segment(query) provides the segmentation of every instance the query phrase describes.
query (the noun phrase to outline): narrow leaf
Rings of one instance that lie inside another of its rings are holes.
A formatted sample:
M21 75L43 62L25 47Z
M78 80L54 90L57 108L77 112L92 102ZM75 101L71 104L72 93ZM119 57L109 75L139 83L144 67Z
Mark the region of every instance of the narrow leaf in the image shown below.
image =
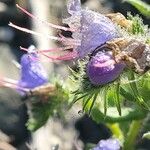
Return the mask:
M125 89L122 87L120 89L120 93L122 96L130 101L136 101L135 97L129 92Z
M84 94L78 97L79 96L75 96L70 104L69 108L71 108L73 105L75 103L88 95L88 93Z
M117 83L115 89L116 87L115 94L115 98L114 96L116 106L119 114L121 117L121 111L120 98L120 83L119 82Z
M104 113L106 116L107 112L107 108L108 106L107 95L108 87L107 87L103 90L103 94L101 95L103 95L104 107Z
M84 112L88 103L91 99L93 96L93 94L89 95L85 100L85 102L83 106L83 110Z
M137 86L135 82L131 82L130 85L131 88L133 92L135 98L138 103L139 104L145 108L146 110L150 110L149 106L147 104L143 99L141 95L139 93ZM135 77L133 72L131 71L129 76L129 80L135 80Z
M93 97L91 105L89 111L89 115L90 115L93 107L97 98L98 94L99 93L95 93L95 95Z
M124 0L124 2L127 2L131 4L132 5L142 13L140 14L143 14L145 16L150 17L150 5L140 0Z

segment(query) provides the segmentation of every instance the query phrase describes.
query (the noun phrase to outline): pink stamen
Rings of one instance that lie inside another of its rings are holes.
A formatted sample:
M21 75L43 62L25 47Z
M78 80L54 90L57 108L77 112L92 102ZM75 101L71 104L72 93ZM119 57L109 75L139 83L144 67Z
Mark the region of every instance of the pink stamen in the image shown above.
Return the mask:
M2 83L0 80L0 87L6 87L14 89L16 89L16 86L12 85L9 83Z
M28 52L28 49L20 46L20 49L24 51Z
M77 53L73 52L70 53L66 55L62 56L54 57L55 56L50 56L44 53L51 52L56 51L56 50L55 48L54 50L52 49L50 50L42 50L36 51L36 53L40 53L44 56L52 60L68 60L73 59L77 57ZM28 56L34 61L39 61L40 59L39 58L31 57L30 56L30 55ZM58 51L62 50L69 49L73 47L67 47L69 48L65 47L67 48L58 48L57 50L60 50ZM28 49L20 46L20 49L28 52Z
M62 41L62 38L57 37L53 36L46 35L41 33L30 30L29 29L18 26L10 22L8 25L14 28L24 32L38 36L43 37L54 40L61 41Z
M79 41L70 38L60 37L50 36L46 34L41 33L30 30L29 29L18 26L10 22L8 25L14 28L27 33L34 35L39 36L43 38L46 38L58 41L65 42L66 42L66 45L70 45L71 42L72 44L77 45L77 44L75 43Z
M74 59L78 56L76 52L71 52L67 54L66 55L54 57L55 56L50 56L44 53L41 53L42 55L50 59L55 60L67 60Z
M76 40L71 38L67 38L60 33L59 34L59 35L63 40L64 45L74 45L78 46L81 45L81 41L80 40Z
M1 79L3 80L2 81L16 85L17 85L18 81L16 80L5 77Z
M18 8L23 12L32 18L42 23L43 24L48 25L50 27L62 30L67 31L75 32L74 31L76 30L73 30L73 29L61 26L52 24L53 23L49 23L45 21L40 19L39 17L35 16L23 8L17 4L16 3L17 8Z
M6 78L0 78L0 86L3 86L15 89L19 89L25 92L29 92L30 90L26 88L21 87L18 85L18 81L8 78L4 77Z
M38 50L34 52L36 53L43 53L52 52L63 51L69 49L73 49L73 46L68 46L66 47L54 48L46 50ZM20 49L28 52L28 49L20 46Z

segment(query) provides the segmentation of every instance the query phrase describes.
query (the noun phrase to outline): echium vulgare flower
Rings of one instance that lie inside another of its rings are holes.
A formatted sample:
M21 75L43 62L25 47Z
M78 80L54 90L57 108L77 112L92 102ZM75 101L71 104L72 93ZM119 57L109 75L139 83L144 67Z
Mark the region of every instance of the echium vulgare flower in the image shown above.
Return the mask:
M21 58L21 61L20 66L21 64L20 73L20 79L17 81L12 79L6 78L1 78L0 81L0 85L1 85L17 89L17 90L22 91L21 93L22 95L22 92L27 92L32 89L34 88L45 84L48 83L48 76L44 68L40 62L39 62L37 54L33 52L35 49L35 47L33 46L31 46L27 49L32 53L28 54L24 54Z
M37 17L30 13L26 10L18 5L17 6L18 8L32 18L36 20L40 23L47 25L54 28L66 31L70 31L73 33L71 38L64 37L61 33L59 37L52 36L42 33L35 32L25 28L20 27L11 23L9 25L13 27L22 31L42 37L47 38L54 40L61 41L64 46L64 47L61 48L51 49L49 51L72 49L72 52L68 51L68 53L62 56L54 57L50 56L48 57L52 59L61 59L66 60L64 59L82 58L86 56L93 51L99 46L103 44L107 41L117 37L119 36L116 27L110 19L99 13L86 9L82 9L80 0L68 0L68 4L67 6L70 17L62 20L64 23L68 24L69 28L52 24L45 21ZM48 51L45 51L40 54L47 56L46 52Z
M96 147L91 150L120 150L120 144L118 140L116 139L109 139L105 140L102 140L98 143Z
M38 21L39 23L47 25L53 28L54 28L66 31L71 31L72 33L72 38L67 38L60 34L59 35L58 37L48 35L43 33L37 32L24 28L18 26L11 23L9 25L19 30L32 34L42 37L62 42L63 47L40 51L41 52L37 53L45 56L53 60L62 60L81 59L94 52L94 50L102 45L106 42L115 38L121 37L120 36L116 28L115 24L107 17L99 13L86 9L82 9L80 0L68 0L68 4L67 6L70 17L63 20L64 23L68 24L69 27L65 27L52 24L45 21L37 17L30 13L26 10L18 5L17 6L18 8L32 18ZM122 64L113 64L111 65L110 63L113 59L110 54L103 52L103 54L99 53L94 56L90 60L89 64L87 66L87 74L89 77L90 81L94 84L99 85L107 83L116 79L119 75L123 69ZM54 56L48 55L47 51L48 52L53 52L55 51L60 51L59 56ZM101 63L106 64L104 65L97 65ZM107 65L107 61L108 63L109 61L108 66ZM67 49L69 50L67 53ZM105 57L104 59L101 57Z
M21 72L20 79L18 85L22 87L31 89L44 84L48 82L48 77L46 72L44 68L41 63L40 63L38 59L35 60L35 58L38 58L37 54L33 52L33 54L32 52L29 56L29 54L24 54L21 58ZM33 46L28 48L30 49L28 50L35 49Z

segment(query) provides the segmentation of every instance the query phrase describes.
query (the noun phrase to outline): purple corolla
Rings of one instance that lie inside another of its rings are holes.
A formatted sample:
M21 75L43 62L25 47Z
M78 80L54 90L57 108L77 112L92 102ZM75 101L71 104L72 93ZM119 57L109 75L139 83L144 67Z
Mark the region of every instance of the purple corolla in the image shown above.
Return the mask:
M9 78L3 77L0 78L0 85L3 86L10 87L18 90L20 94L24 94L24 92L29 91L29 90L34 88L45 84L48 83L48 77L47 73L39 60L38 55L33 51L35 51L35 47L31 46L28 49L28 51L31 53L25 54L21 57L20 79L17 81ZM31 52L32 51L34 52Z
M87 9L82 9L81 6L80 0L69 0L68 5L68 11L70 15L71 13L71 17L64 20L64 22L68 24L70 27L74 29L75 27L76 32L73 32L73 38L79 40L80 40L80 45L76 47L76 51L77 51L80 58L82 58L88 54L94 51L97 47L114 38L119 37L117 30L115 26L111 20L103 15Z
M109 139L105 140L102 140L98 143L96 147L91 150L120 150L120 144L118 140L116 139Z
M40 19L41 18L37 17L30 13L26 10L18 5L17 6L18 8L26 14L33 19L34 19L41 24L44 24L54 28L66 31L70 31L74 34L72 34L72 38L64 37L63 35L59 34L60 36L57 37L42 33L38 32L32 31L28 29L20 27L11 23L9 24L10 26L19 30L45 38L49 38L50 39L59 41L62 43L63 47L59 48L49 49L49 52L60 50L59 56L54 57L47 54L48 50L41 53L39 53L51 59L56 60L62 60L77 59L83 58L94 51L97 47L114 38L116 38L120 36L116 27L112 21L107 17L99 13L86 9L82 9L80 0L68 0L68 4L67 6L69 15L71 15L67 18L63 19L64 23L68 24L69 28L52 24ZM66 53L66 50L69 50L68 53ZM71 52L70 49L71 49L73 50ZM65 49L65 54L64 52Z
M125 66L125 64L123 63L116 63L112 56L113 55L109 52L99 51L91 58L87 65L87 75L92 84L97 85L103 85L115 80L120 74L123 70Z
M44 84L48 82L48 79L47 74L42 65L38 60L35 60L35 56L37 58L35 54L29 54L31 55L25 54L24 54L21 59L21 70L20 79L18 84L21 88L22 87L30 89L37 87Z

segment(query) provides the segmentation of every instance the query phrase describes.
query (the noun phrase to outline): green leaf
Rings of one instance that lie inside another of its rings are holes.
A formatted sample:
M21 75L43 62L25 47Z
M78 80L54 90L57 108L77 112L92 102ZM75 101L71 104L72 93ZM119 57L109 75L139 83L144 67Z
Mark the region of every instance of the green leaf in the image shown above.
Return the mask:
M71 102L69 107L72 107L74 103L75 103L85 97L88 96L88 93L84 94L79 95L81 96L77 96L75 95L72 101L73 102Z
M104 112L105 116L107 113L108 101L107 97L108 87L104 88L105 89L101 92L103 92L102 97L103 102L104 100Z
M140 94L137 86L136 82L130 82L130 86L132 90L134 96L138 104L144 108L144 109L149 110L150 110L150 108L146 102L144 100ZM136 80L135 77L134 73L131 71L130 70L129 79L130 80Z
M83 99L83 112L87 110L88 112L89 108L86 108L90 100L91 100L93 96L92 92L91 95L89 95Z
M145 118L147 114L147 111L144 111L139 108L133 110L130 108L122 108L122 116L118 116L118 114L115 107L109 107L107 111L107 115L104 115L98 107L94 107L91 112L91 115L92 119L98 123L102 122L109 123L117 123L126 121L137 120Z
M143 98L146 102L149 102L150 94L150 74L148 71L142 78L143 79L139 82L138 83L140 96L141 94Z
M89 115L90 115L95 102L96 102L96 101L98 94L99 93L95 93L92 99L92 102L89 109Z
M150 5L149 5L146 3L140 0L124 0L122 1L127 2L131 4L132 5L142 13L140 14L146 15L144 16L150 17Z
M115 91L115 97L114 98L117 109L120 116L121 116L121 110L120 97L120 83L118 82L115 86L116 90Z
M146 133L144 133L142 138L145 138L150 139L150 131Z
M130 101L136 101L135 97L131 94L131 90L129 93L129 88L126 86L122 87L120 89L120 94L126 99Z
M47 95L47 96L44 102L44 97L37 96L33 97L30 98L31 101L29 101L31 106L31 113L29 113L29 118L27 123L26 124L27 128L31 131L35 131L39 128L46 124L46 123L49 118L49 117L60 116L58 117L63 117L64 114L63 113L66 106L68 106L68 101L69 97L68 95L69 93L65 90L67 89L63 89L62 86L56 83L56 85L55 85L57 89L55 94L53 95ZM34 99L39 99L35 101ZM33 98L33 102L32 100Z

